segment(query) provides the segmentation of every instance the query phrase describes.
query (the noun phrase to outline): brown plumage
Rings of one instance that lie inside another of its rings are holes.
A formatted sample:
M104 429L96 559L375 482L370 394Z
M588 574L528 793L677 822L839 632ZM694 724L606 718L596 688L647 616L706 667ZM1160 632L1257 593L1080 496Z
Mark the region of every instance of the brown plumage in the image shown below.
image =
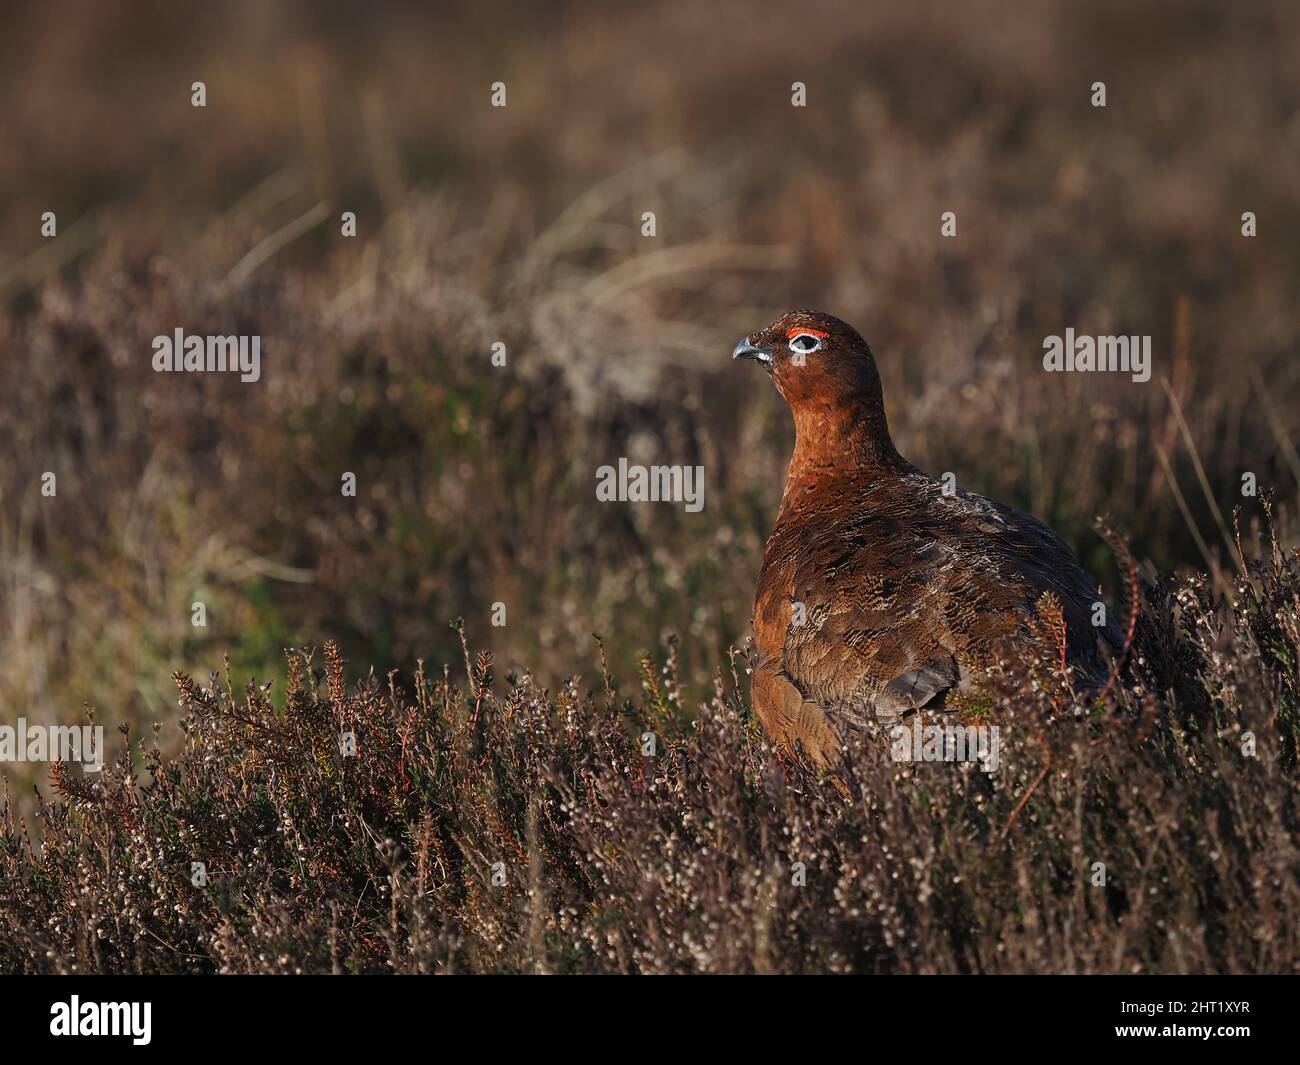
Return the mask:
M844 730L891 723L919 708L942 708L955 688L969 688L981 672L1029 637L1040 597L1049 591L1059 600L1067 627L1067 653L1078 677L1097 681L1105 673L1098 640L1118 640L1114 626L1093 627L1096 590L1074 555L1046 525L1030 516L957 487L953 492L900 457L889 435L875 360L861 336L844 322L819 312L793 311L738 344L732 356L753 359L765 368L794 413L796 442L779 515L766 545L753 612L757 653L753 681L754 709L777 743L791 752L801 745L819 764L834 762Z

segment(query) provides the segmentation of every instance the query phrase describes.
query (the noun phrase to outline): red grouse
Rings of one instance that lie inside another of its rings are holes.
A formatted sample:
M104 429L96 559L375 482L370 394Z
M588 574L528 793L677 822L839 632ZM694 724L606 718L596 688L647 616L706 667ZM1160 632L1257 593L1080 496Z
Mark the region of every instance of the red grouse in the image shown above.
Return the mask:
M732 357L753 359L767 371L794 414L796 441L779 515L766 545L753 611L757 653L753 682L754 709L778 745L792 752L801 745L818 764L835 762L844 730L892 723L914 710L942 708L950 694L1029 636L1040 596L1049 591L1059 600L1067 627L1067 655L1077 674L1093 682L1105 674L1098 638L1114 644L1119 636L1113 625L1093 626L1097 593L1081 565L1061 540L1040 520L960 488L947 488L909 463L896 451L887 427L879 375L869 347L851 326L826 314L794 310L737 344Z

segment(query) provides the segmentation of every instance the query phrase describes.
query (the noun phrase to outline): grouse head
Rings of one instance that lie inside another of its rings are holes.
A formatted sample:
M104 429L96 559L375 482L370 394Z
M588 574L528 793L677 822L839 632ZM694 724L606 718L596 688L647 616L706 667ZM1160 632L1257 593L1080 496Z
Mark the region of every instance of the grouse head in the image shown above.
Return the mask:
M783 315L771 325L741 340L733 351L733 358L749 358L763 367L795 414L796 432L804 448L821 446L830 449L846 444L882 459L896 456L887 430L880 380L872 353L859 333L850 325L825 313L798 309Z
M783 315L768 327L741 340L733 351L733 358L747 358L756 361L771 375L778 390L793 408L808 403L847 405L880 400L880 384L873 357L867 345L857 331L841 320L820 312L797 310Z

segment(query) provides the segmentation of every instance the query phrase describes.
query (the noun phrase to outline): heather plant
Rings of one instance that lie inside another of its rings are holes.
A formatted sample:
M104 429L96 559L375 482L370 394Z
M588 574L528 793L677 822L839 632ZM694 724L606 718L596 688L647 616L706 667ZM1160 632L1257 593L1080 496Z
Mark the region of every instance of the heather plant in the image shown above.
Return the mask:
M187 741L174 759L125 729L119 755L97 781L61 763L39 808L43 842L37 846L7 808L0 858L0 965L19 972L1286 972L1300 967L1300 822L1295 773L1300 556L1269 538L1224 598L1203 578L1162 581L1134 599L1124 677L1090 698L1073 692L1046 623L1039 655L1008 664L986 713L1005 735L1000 771L954 762L899 764L879 738L858 737L835 778L771 750L747 709L743 654L718 669L712 695L695 710L683 704L675 642L644 660L637 694L622 694L606 669L593 690L574 677L548 691L529 675L497 679L490 654L465 652L456 670L363 676L349 686L340 649L288 650L283 706L272 699L273 685L176 676ZM134 751L146 757L144 779L132 768Z

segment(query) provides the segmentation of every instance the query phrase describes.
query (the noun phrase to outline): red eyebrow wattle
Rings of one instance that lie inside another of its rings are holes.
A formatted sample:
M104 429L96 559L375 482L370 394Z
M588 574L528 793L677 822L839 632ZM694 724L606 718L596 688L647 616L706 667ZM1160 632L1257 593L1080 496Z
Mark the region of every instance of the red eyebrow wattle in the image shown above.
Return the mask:
M787 331L786 338L789 339L799 334L805 334L814 336L823 339L828 337L829 333L806 327L794 327Z

